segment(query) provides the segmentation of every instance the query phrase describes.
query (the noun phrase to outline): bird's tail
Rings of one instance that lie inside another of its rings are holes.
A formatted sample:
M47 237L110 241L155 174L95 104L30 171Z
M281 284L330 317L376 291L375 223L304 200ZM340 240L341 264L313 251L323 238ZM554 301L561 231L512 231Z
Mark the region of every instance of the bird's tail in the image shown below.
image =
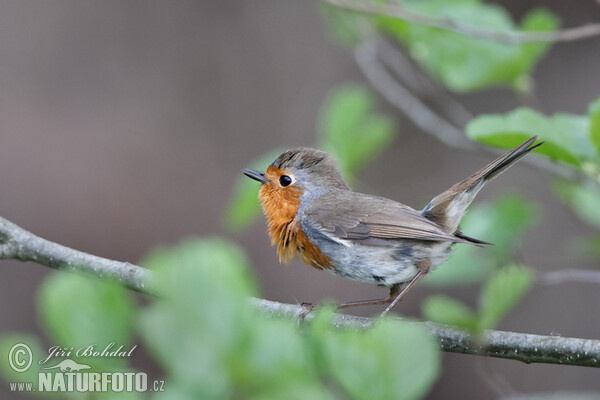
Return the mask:
M533 144L539 137L534 136L505 154L501 156L468 178L458 183L434 198L422 211L423 216L444 227L448 232L457 233L459 226L461 220L465 214L467 209L481 188L488 182L502 173L509 167L528 153L544 143Z

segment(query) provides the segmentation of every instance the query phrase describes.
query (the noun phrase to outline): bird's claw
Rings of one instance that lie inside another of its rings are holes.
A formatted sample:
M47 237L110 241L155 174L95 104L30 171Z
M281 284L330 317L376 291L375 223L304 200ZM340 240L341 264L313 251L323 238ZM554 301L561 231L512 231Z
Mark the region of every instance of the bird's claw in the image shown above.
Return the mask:
M313 304L308 302L303 302L302 301L301 306L304 310L302 312L298 317L298 323L300 323L304 321L307 315L315 309L318 307Z

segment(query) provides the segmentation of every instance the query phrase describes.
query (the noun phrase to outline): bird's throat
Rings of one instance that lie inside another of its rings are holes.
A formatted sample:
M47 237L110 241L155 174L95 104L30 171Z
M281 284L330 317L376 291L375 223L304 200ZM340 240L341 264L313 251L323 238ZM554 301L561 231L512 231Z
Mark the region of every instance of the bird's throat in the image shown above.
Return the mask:
M277 251L280 262L287 263L294 259L299 253L305 263L319 269L325 269L332 268L331 260L310 242L302 230L296 216L300 204L301 188L288 188L284 189L275 187L267 183L262 185L259 195L263 210L268 222L268 232L272 246L277 246Z

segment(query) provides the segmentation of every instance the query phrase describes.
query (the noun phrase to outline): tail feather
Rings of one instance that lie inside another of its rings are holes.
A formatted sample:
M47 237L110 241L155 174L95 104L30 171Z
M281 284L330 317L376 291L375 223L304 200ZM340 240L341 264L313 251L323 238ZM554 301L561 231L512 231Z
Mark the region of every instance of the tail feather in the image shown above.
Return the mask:
M484 168L486 171L489 167L489 171L482 177L487 183L500 174L513 164L530 152L543 144L543 141L534 145L533 144L537 139L539 137L535 136L525 142L494 161Z
M466 235L459 231L456 231L454 235L459 238L465 240L471 244L473 244L477 246L482 247L486 245L493 245L492 243L486 242Z
M458 183L434 198L422 211L422 215L445 228L449 232L455 233L458 230L460 222L466 212L467 208L484 185L499 175L521 158L544 143L533 144L539 138L535 136L501 156L468 178Z

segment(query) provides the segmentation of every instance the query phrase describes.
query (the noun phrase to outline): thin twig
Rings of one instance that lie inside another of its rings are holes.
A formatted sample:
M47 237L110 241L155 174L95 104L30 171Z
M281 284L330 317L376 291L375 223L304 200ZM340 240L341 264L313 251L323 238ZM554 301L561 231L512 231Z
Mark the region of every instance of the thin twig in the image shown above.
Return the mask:
M546 285L553 285L567 283L567 282L584 283L600 284L600 271L596 270L570 269L561 270L539 273L536 274L539 282Z
M396 46L384 37L379 37L376 44L378 57L381 59L381 63L388 68L417 96L422 99L433 102L436 106L440 107L446 119L456 127L460 129L473 119L474 115L452 95L448 92L442 84L435 80L425 73L412 58L408 56ZM411 86L412 81L417 81L420 87L425 87L427 90L416 90L414 84Z
M412 120L414 124L424 131L433 135L439 140L449 146L462 149L472 150L477 147L463 135L461 130L434 112L409 90L390 75L384 66L379 63L377 52L378 37L373 37L359 45L355 50L355 59L359 67L371 84L380 94Z
M487 331L480 340L476 340L467 333L445 326L429 322L422 322L428 331L439 340L442 350L449 352L479 355L517 360L527 363L546 363L600 367L600 340L546 336L500 331ZM132 264L106 259L71 249L41 238L0 217L0 259L12 259L35 262L56 269L83 273L101 279L116 280L131 289L151 295L156 294L152 280L151 271ZM304 310L300 305L285 304L254 298L250 301L265 314L298 318ZM357 329L367 329L375 320L336 313L333 322L336 326Z
M415 24L439 28L478 39L508 44L520 44L540 42L568 42L592 37L600 35L600 24L595 23L561 30L542 32L514 32L492 31L463 24L448 18L437 18L411 12L399 4L389 4L350 0L325 0L328 4L344 9L356 11L363 13L378 15L400 19Z
M448 146L459 149L474 151L484 151L499 155L502 152L486 146L480 146L468 139L463 132L463 127L458 127L426 105L418 96L414 94L397 79L392 76L381 62L378 55L380 37L374 35L356 47L354 54L357 64L373 88L414 123L418 127L424 132L429 134ZM559 177L578 182L589 182L595 185L600 184L595 180L572 168L541 157L525 157L522 162L532 165L539 169L546 170ZM390 45L383 49L390 52Z

